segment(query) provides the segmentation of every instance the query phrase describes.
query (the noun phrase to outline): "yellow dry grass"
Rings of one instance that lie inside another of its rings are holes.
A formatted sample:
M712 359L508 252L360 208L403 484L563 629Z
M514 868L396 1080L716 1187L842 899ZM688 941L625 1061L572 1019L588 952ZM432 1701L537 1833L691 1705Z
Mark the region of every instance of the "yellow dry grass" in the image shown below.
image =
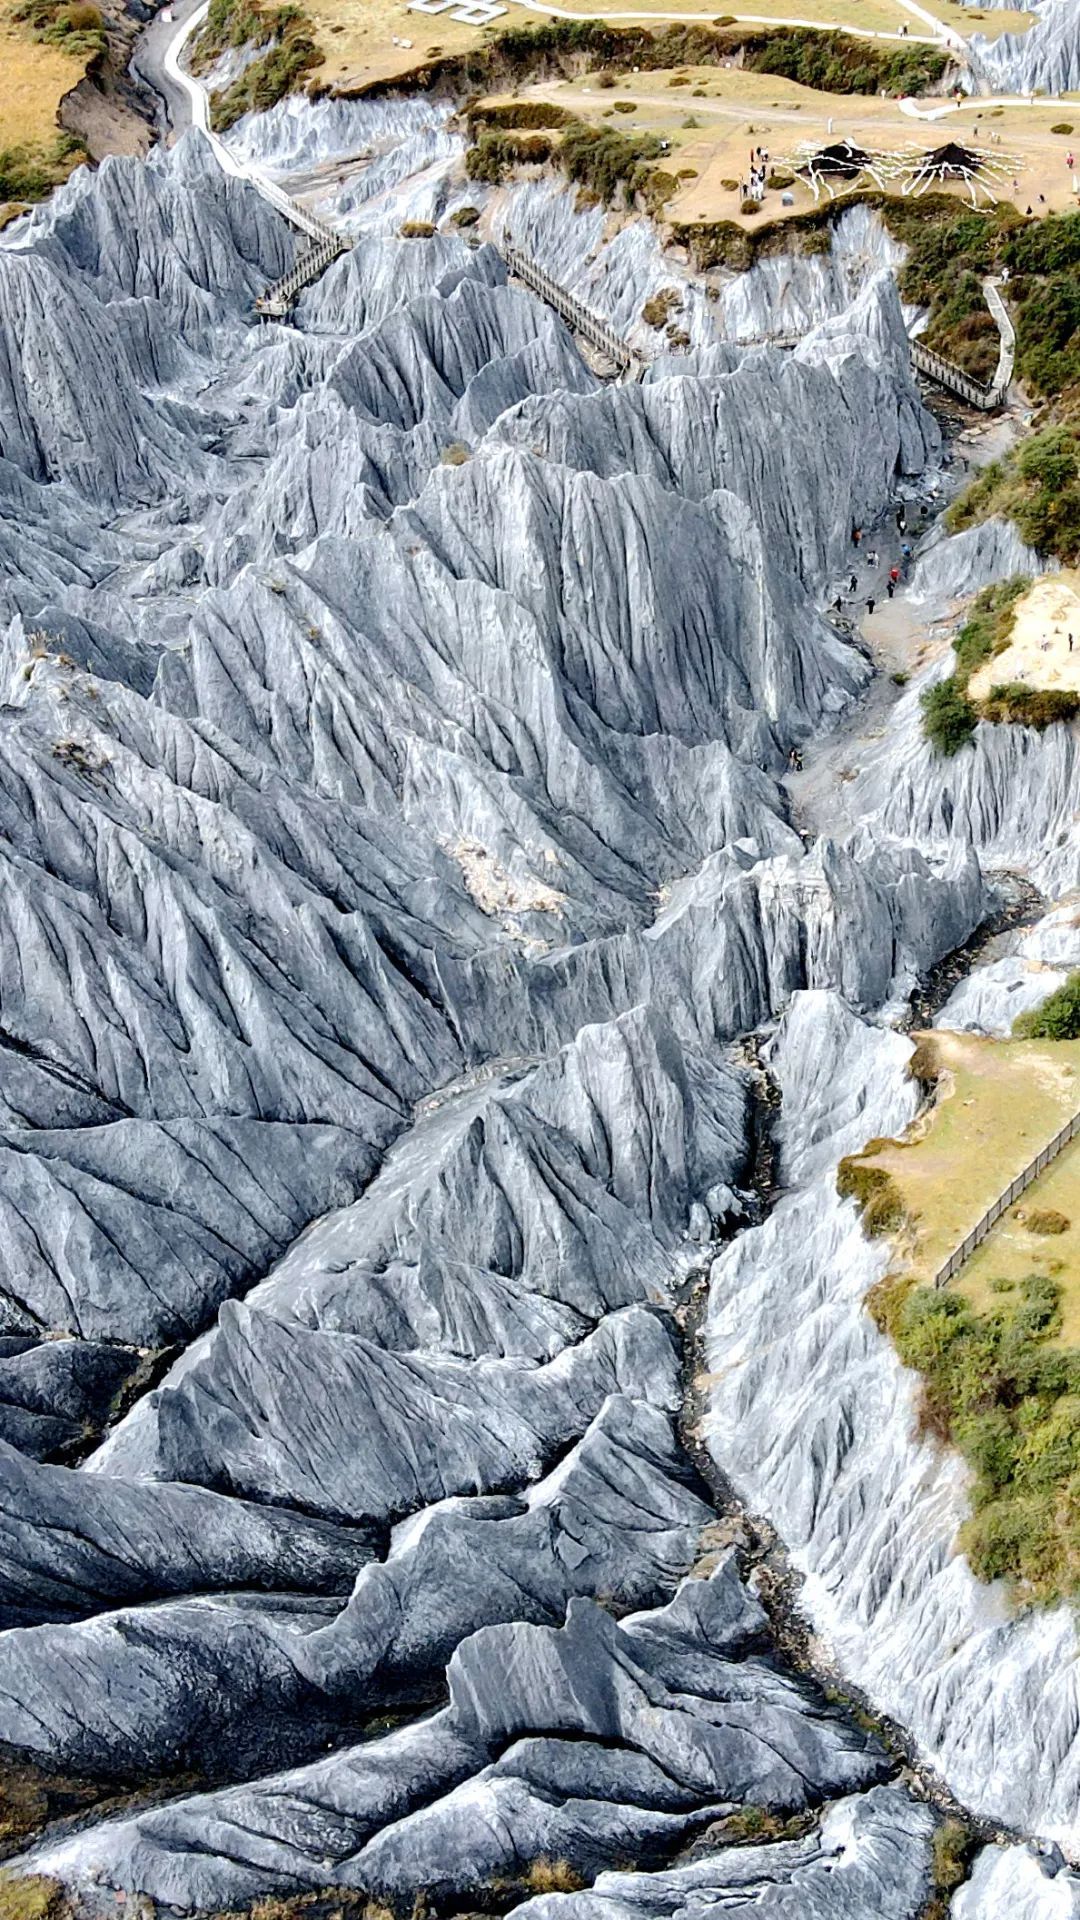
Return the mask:
M882 1143L864 1160L889 1172L903 1199L908 1223L898 1236L894 1273L925 1285L998 1196L1080 1106L1080 1041L998 1040L937 1030L919 1037L942 1073L936 1102L900 1140ZM999 1276L1016 1279L1040 1271L1065 1282L1065 1341L1080 1340L1080 1142L1073 1144L1020 1199L951 1283L982 1310L994 1304L989 1282ZM1033 1210L1058 1209L1076 1226L1063 1235L1036 1235L1024 1223Z
M790 80L735 68L687 67L672 75L653 71L619 76L615 92L597 89L594 75L524 88L518 97L539 97L561 103L591 122L658 134L672 142L666 170L694 169L694 174L665 205L665 218L675 222L730 220L747 228L809 210L815 203L809 188L800 180L791 188L793 207L784 208L779 191L768 191L760 214L743 217L739 191L723 184L745 176L750 146L765 145L774 167L781 167L803 142L821 143L847 137L870 150L926 152L949 138L972 139L989 152L991 131L1001 136L993 151L1006 156L1010 171L1000 191L1021 209L1066 210L1075 205L1065 158L1076 143L1072 137L1050 134L1055 112L1021 105L987 111L976 101L934 123L922 123L902 113L894 100L817 92ZM634 114L613 113L614 100L633 101ZM945 189L969 205L967 192L955 185ZM672 89L670 78L688 82ZM1078 106L1076 139L1080 139L1080 110ZM1014 169L1017 192L1010 191Z
M1040 689L1058 689L1080 692L1080 572L1066 569L1039 581L1015 605L1009 645L972 675L968 683L969 696L978 701L988 697L993 685L1016 682Z
M714 0L627 0L621 6L613 0L599 8L588 0L559 0L560 9L592 19L609 20L615 24L647 21L651 12L679 19L789 20L869 33L899 34L905 25L910 37L931 38L930 29L895 0L743 0L726 7ZM959 0L919 0L941 24L966 37L977 34L995 38L1002 32L1022 33L1031 25L1033 16L1008 9L971 10ZM519 13L511 0L511 12Z
M56 47L34 41L26 31L11 19L10 11L0 10L0 150L29 145L51 149L58 130L57 115L61 98L83 79L85 64Z
M458 53L483 43L484 31L452 21L448 14L428 15L409 12L404 0L305 0L304 10L315 26L315 37L327 60L318 73L319 81L340 90L390 79L412 72L429 58ZM393 45L394 40L411 42L411 46Z

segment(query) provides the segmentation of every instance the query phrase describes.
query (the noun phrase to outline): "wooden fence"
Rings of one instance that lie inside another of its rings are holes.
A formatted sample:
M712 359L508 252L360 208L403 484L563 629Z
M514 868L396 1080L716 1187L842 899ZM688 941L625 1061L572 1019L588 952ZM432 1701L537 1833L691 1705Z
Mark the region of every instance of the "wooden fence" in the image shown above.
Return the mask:
M940 1288L947 1283L988 1235L993 1226L1056 1157L1066 1145L1080 1133L1080 1112L1078 1112L1032 1160L995 1201L972 1230L942 1265L934 1277L934 1286Z

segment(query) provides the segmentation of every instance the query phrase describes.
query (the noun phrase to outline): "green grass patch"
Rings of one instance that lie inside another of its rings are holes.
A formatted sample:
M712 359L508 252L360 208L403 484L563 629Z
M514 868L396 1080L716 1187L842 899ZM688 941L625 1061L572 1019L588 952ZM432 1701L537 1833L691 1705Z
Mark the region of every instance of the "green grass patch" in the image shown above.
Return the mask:
M53 1879L39 1875L16 1876L0 1872L0 1920L67 1920L72 1911L60 1883Z

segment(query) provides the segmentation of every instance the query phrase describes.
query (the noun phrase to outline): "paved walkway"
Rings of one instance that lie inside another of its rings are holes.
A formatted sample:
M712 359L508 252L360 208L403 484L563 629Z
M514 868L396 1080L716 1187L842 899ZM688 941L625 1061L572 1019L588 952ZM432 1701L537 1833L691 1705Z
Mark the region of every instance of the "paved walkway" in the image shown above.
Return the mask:
M224 173L245 179L292 224L318 243L337 238L333 229L293 201L288 194L252 162L239 159L210 126L209 95L201 80L181 66L181 57L188 44L205 22L209 9L209 0L201 0L201 4L182 20L161 58L161 76L169 90L168 97L185 101L189 124L199 129L208 141Z
M764 16L739 12L726 17L734 23L771 27L792 26L822 32L841 32L850 36L908 44L951 45L961 48L966 44L948 29L936 22L934 35L914 34L860 28L844 22L815 20L794 16ZM587 14L550 4L545 0L514 0L523 11L545 17L580 22L586 19L603 23L650 21L689 25L710 26L713 22L711 17L701 12L692 13L628 10L601 12L590 9ZM916 0L898 0L898 4L924 21L932 21L932 16L916 5Z

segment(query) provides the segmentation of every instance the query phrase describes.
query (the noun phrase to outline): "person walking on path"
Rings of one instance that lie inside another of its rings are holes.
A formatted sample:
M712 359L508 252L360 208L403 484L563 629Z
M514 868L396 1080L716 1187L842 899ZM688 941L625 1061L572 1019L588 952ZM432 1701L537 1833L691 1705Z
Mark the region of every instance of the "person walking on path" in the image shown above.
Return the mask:
M875 600L873 596L869 596L866 603L867 614L868 616L873 615L875 607Z
M900 577L900 568L895 565L890 569L889 580L894 588L898 584Z
M893 600L895 589L895 583L891 575L886 584L886 590L889 601Z
M853 593L856 592L858 583L857 576L854 572L850 575L849 586L849 592Z
M857 526L853 526L852 531L852 541L857 550L861 542L862 536L862 529Z

